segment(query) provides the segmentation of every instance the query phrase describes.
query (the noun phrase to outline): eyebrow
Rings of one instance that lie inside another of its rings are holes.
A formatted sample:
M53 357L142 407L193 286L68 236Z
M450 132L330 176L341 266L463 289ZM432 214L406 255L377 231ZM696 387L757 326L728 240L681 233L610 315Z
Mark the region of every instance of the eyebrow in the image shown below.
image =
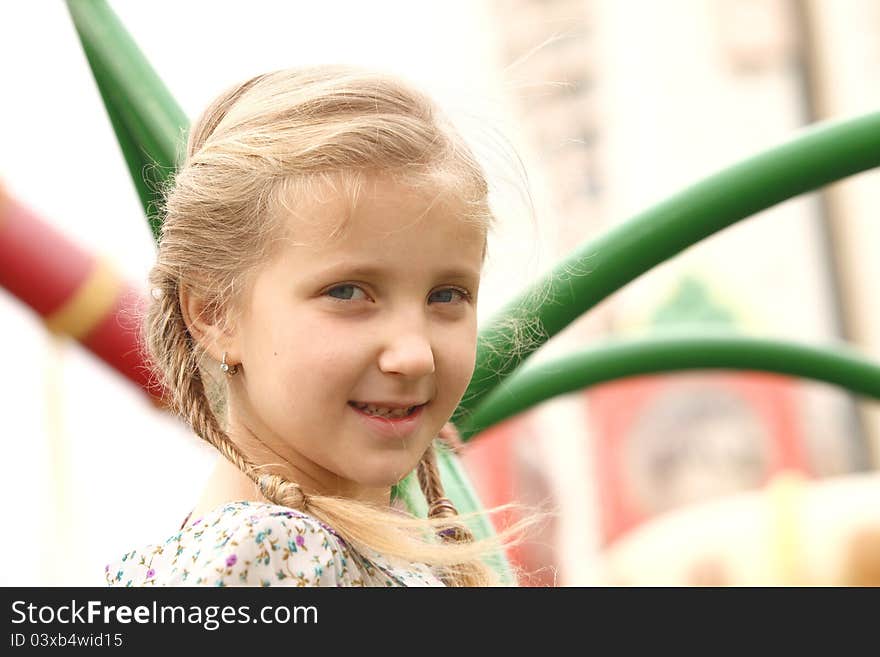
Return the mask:
M352 264L346 263L340 263L321 271L317 276L321 278L341 275L344 274L371 276L378 278L387 278L391 276L391 272L381 267L371 264L367 264L356 263ZM480 273L476 270L469 268L458 268L452 267L437 271L437 278L456 279L480 279Z

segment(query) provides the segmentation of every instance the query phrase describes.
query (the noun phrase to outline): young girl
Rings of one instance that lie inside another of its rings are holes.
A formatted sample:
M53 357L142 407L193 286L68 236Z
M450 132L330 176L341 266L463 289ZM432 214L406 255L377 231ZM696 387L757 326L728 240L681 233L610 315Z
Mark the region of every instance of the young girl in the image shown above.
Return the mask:
M156 264L150 273L153 300L144 320L145 349L175 408L198 434L222 454L202 496L179 530L163 542L131 551L104 569L108 585L270 585L467 586L499 583L481 558L509 543L522 526L511 527L496 538L475 542L444 494L437 471L433 444L463 396L475 366L478 288L492 219L483 172L466 145L426 97L393 77L337 66L277 71L255 77L221 94L192 127L185 161L165 197L165 216ZM415 469L430 509L426 520L391 507L391 487Z

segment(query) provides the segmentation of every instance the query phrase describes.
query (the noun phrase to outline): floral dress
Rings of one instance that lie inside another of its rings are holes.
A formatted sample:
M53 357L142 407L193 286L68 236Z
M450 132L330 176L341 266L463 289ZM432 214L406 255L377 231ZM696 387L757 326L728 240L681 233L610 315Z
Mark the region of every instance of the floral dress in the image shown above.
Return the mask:
M151 544L124 554L120 559L105 566L105 580L109 586L445 586L425 564L392 562L376 552L359 553L346 543L335 531L312 516L287 507L265 503L239 501L225 504L186 527L189 516L183 522L179 531L160 544Z

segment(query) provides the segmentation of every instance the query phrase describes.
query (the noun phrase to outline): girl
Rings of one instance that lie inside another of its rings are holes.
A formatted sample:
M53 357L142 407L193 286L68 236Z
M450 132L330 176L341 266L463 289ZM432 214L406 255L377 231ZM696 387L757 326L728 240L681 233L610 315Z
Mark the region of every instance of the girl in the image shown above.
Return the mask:
M442 492L433 444L463 396L475 366L478 288L492 219L484 175L468 148L427 98L399 80L353 68L336 66L276 71L255 77L221 94L192 127L185 161L165 195L165 216L156 264L149 275L153 298L143 322L145 349L177 412L222 455L201 498L176 533L163 542L129 552L104 570L108 585L293 585L466 586L498 583L481 558L508 545L524 523L476 543ZM429 508L429 519L418 519L390 505L391 487L416 468Z

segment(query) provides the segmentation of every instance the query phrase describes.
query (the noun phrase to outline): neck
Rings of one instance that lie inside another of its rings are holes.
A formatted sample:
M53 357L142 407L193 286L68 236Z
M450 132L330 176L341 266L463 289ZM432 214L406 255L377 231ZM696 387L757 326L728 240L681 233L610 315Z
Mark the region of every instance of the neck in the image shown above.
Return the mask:
M272 503L261 494L257 485L227 459L220 454L207 481L202 495L192 513L192 521L197 519L226 503L240 501Z
M192 512L190 523L225 504L240 501L246 501L271 504L273 503L262 495L258 486L224 456L219 455L215 465L207 481L202 495ZM390 489L377 492L376 498L367 500L379 505L390 505ZM314 490L304 487L306 494L315 494Z

